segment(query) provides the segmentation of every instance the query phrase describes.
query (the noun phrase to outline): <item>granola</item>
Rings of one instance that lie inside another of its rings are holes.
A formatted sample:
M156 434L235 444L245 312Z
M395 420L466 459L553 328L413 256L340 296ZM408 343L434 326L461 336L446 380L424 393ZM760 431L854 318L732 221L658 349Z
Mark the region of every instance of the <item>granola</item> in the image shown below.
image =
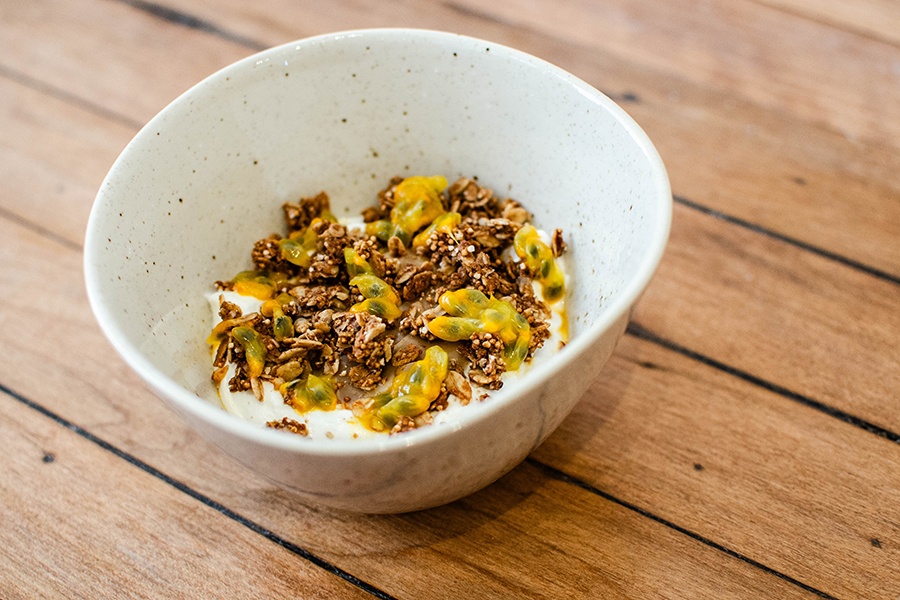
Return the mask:
M362 211L362 225L355 227L336 222L326 192L283 205L285 229L257 241L249 252L254 269L216 283L215 306L219 320L208 339L213 352L213 379L226 409L240 414L260 413L256 419L273 428L313 437L313 422L330 413L342 413L328 424L326 437L335 437L335 423L352 421L348 436L402 432L442 421L448 411L485 398L529 362L554 333L565 343L565 278L560 259L567 249L559 228L548 237L530 225L531 214L515 200L499 198L472 179L462 178L450 185L440 176L395 178L378 194L377 204Z

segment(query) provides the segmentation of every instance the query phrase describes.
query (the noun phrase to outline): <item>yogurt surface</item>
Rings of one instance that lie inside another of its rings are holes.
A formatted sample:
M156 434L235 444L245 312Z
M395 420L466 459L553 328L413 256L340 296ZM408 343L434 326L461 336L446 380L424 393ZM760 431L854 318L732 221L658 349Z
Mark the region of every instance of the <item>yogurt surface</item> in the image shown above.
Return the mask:
M453 426L465 411L478 410L497 389L518 385L533 366L549 359L568 341L565 294L566 284L563 234L557 229L551 236L529 224L530 214L516 200L498 198L473 180L461 178L448 187L445 177L394 178L378 196L379 204L363 211L366 219L335 220L327 193L282 204L288 236L273 234L254 243L251 256L256 270L242 272L208 296L212 316L213 374L222 408L246 421L292 432L313 439L356 439L421 427Z
M270 382L263 382L264 398L260 403L251 391L231 392L228 382L234 374L236 366L231 363L226 375L219 384L218 393L222 407L227 411L248 421L264 426L268 423L288 418L306 425L309 439L355 439L386 434L370 430L363 426L349 409L339 406L331 411L312 410L301 414L285 403L282 395ZM549 359L567 339L565 328L565 298L551 306L551 335L534 354L533 358L516 371L508 371L502 375L503 389L516 385L533 366ZM452 394L448 399L448 405L444 410L436 412L430 427L451 424L457 420L462 411L478 410L480 402L488 402L493 391L472 384L472 399L466 406ZM244 296L232 291L219 291L208 295L212 318L210 326L214 326L221 321L218 315L220 297L239 306L244 314L258 312L263 301L250 296ZM534 283L536 296L540 298L541 292L538 285ZM565 263L561 258L557 261L565 273ZM488 399L478 400L486 395Z

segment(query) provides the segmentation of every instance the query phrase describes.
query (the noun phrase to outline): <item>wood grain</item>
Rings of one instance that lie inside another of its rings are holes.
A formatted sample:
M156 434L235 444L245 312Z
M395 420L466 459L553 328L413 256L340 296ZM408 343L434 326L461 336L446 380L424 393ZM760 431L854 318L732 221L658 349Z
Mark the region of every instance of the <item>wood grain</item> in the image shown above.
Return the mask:
M870 434L771 392L634 337L626 336L601 378L554 435L535 454L535 458L703 535L838 597L896 598L900 591L900 445Z
M589 46L601 46L621 56L713 89L727 90L731 96L743 97L771 109L788 112L810 122L824 125L854 139L871 140L896 147L900 132L900 123L879 117L900 103L900 74L892 69L898 48L746 0L708 0L699 5L688 0L648 4L637 0L611 0L598 5L588 0L566 0L555 3L553 11L540 10L539 5L523 0L503 0L487 6L474 0L457 0L455 4L517 26L533 28L558 38L574 40Z
M252 53L250 49L208 34L152 17L121 2L100 0L61 2L34 2L8 2L0 6L0 47L5 48L0 63L7 71L35 78L74 97L100 107L121 120L145 123L168 103L195 83L220 68Z
M371 596L206 506L0 392L0 452L4 484L0 486L0 517L4 524L0 556L0 593L5 597L95 597L140 598L179 597L244 597L363 598Z
M733 367L896 432L900 431L900 338L900 296L897 285L692 210L678 206L675 211L671 240L659 271L634 312L636 322L661 336Z
M238 0L75 0L65 3L40 1L0 4L0 290L0 317L9 346L0 365L0 516L0 596L244 596L359 597L363 591L258 534L264 530L397 597L786 597L897 598L900 593L900 417L900 293L900 147L898 13L892 1L765 0L646 3L635 0L477 3L472 0L303 3L275 0L249 4ZM215 70L265 46L328 31L370 26L416 26L459 31L523 49L564 67L618 100L648 132L661 151L679 198L670 246L658 275L634 314L643 337L627 336L600 378L560 429L523 465L484 491L446 507L405 516L350 516L308 506L242 467L192 433L147 391L104 341L88 309L82 282L80 247L90 203L108 167L139 126L186 88Z
M51 91L36 89L25 82L13 80L0 74L0 120L3 132L0 136L0 179L4 195L1 211L33 227L38 228L75 246L81 246L92 201L106 173L118 155L137 130L136 126L121 123L104 114L98 114L67 99L54 96Z
M900 4L893 2L886 2L878 0L858 0L852 3L843 2L839 0L755 0L759 3L774 7L826 23L836 28L852 31L900 46Z

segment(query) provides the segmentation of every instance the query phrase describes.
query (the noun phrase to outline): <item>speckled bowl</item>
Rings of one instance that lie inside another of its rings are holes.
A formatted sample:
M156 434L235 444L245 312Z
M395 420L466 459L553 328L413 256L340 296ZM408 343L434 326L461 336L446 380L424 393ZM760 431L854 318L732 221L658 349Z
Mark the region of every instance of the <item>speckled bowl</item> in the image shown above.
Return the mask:
M514 467L559 425L601 370L625 328L629 312L655 270L666 243L671 217L671 195L664 166L648 138L624 111L597 90L545 61L494 43L446 33L399 29L354 31L316 37L270 49L225 68L184 93L145 126L117 159L100 189L90 217L85 247L85 272L90 301L102 329L127 363L185 420L235 458L314 503L361 512L401 512L442 505L484 487ZM222 411L210 379L210 356L205 341L212 317L205 297L215 279L224 279L249 266L248 249L257 238L281 228L280 203L327 189L338 215L358 215L391 175L444 174L450 181L463 174L527 205L543 229L562 228L568 241L570 344L550 361L534 367L520 385L502 390L485 403L474 403L458 422L375 439L317 441L255 426Z

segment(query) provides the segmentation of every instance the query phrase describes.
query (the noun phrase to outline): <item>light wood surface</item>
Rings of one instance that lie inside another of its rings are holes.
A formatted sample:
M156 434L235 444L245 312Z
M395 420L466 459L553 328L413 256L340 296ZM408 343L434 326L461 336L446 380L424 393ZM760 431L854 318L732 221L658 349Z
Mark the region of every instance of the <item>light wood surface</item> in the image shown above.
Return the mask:
M795 0L672 2L561 0L328 2L209 0L37 0L0 3L0 315L5 339L0 381L0 597L378 597L415 598L504 597L591 598L900 598L900 69L900 13L892 0L853 3ZM140 126L181 92L217 69L265 47L318 33L373 26L418 26L459 32L514 46L556 63L612 96L649 132L669 170L677 203L668 253L613 358L570 417L527 461L489 488L446 507L400 516L350 516L309 506L237 464L191 431L145 388L106 343L88 308L81 269L83 233L94 194L111 163Z

